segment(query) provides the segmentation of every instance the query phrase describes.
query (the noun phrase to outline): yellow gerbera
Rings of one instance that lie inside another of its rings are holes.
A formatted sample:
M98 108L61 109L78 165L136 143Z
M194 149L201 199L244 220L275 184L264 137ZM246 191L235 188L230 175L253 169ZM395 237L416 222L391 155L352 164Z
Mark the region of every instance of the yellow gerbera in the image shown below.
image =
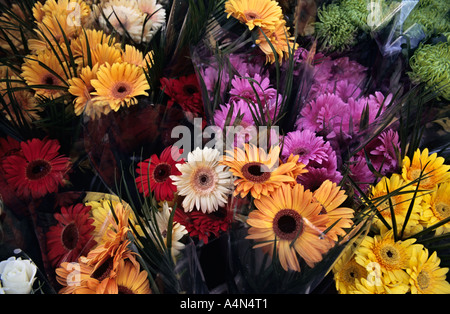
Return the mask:
M92 47L91 50L91 56L92 64L94 65L98 64L99 66L103 65L107 63L111 64L120 63L122 62L122 51L115 45L111 45L108 43L102 43ZM86 55L83 62L87 62L87 58ZM79 63L81 59L78 59Z
M65 80L70 79L66 75L65 69L67 69L66 62L61 63L55 55L48 51L44 51L34 55L30 55L25 58L25 62L22 66L22 76L25 80L27 84L35 90L37 95L39 95L50 98L53 97L58 97L62 95L66 92L64 88L65 87ZM52 86L57 88L51 88ZM61 89L58 87L64 87ZM43 87L48 86L49 88ZM39 87L32 87L37 86Z
M147 271L143 270L141 272L139 265L135 265L128 261L121 261L118 268L117 276L115 282L117 286L117 294L151 294L151 290L149 284Z
M409 277L405 270L407 268L412 252L414 245L415 239L410 239L402 241L395 241L393 237L393 232L391 230L382 235L375 235L374 237L366 236L359 247L355 257L356 262L367 269L373 268L373 272L378 272L377 276L373 278L388 286L395 285L408 285Z
M150 89L147 79L142 69L134 65L126 63L115 63L111 65L108 62L100 67L97 73L97 78L91 81L92 86L97 90L91 94L98 96L94 99L97 101L103 101L109 105L113 111L118 111L122 105L128 107L137 103L136 96L144 95L149 96L146 91Z
M335 224L327 233L327 237L334 241L338 241L338 236L345 236L347 232L343 229L349 228L353 225L354 209L339 206L348 198L344 190L339 187L336 183L326 180L321 185L318 189L313 192L314 199L322 205L321 213L325 214L329 217L329 221L326 228L328 228Z
M251 31L255 26L267 29L274 30L276 23L283 19L283 15L282 10L277 1L269 0L230 0L225 3L225 12L228 13L227 18L232 16L248 26Z
M422 222L426 227L430 227L435 224L449 217L450 215L450 182L446 182L438 185L438 187L430 194L424 195L422 204L423 210L422 217ZM437 235L450 232L450 222L447 223L438 227L435 231Z
M110 222L114 220L113 218L113 211L118 210L122 212L124 207L128 216L126 221L127 225L127 231L132 231L128 227L128 222L132 224L141 236L143 233L139 232L141 229L134 214L129 205L114 195L94 192L89 192L84 199L84 204L91 207L91 214L94 221L92 225L95 226L94 236L95 241L99 244L111 239L110 234L106 231L110 230L114 230L114 225Z
M282 267L286 270L290 269L296 271L300 271L300 265L298 255L312 268L316 263L322 260L322 255L328 251L330 247L330 242L321 237L323 231L324 231L329 220L328 216L320 213L322 207L316 202L314 202L312 193L308 190L305 191L303 185L297 184L293 187L288 184L284 184L269 196L262 196L254 202L257 210L251 211L246 222L251 226L248 232L247 239L251 239L256 241L254 248L262 247L265 252L272 255L275 243L277 255Z
M147 53L144 58L144 54L135 47L130 45L126 45L124 50L122 54L122 58L123 62L127 62L128 63L133 64L144 69L148 69L147 68L152 66L153 62L153 52L151 51Z
M98 63L92 69L88 66L82 69L79 77L73 78L68 81L69 85L70 85L68 91L76 97L74 101L74 111L77 116L84 114L92 119L99 118L103 114L107 114L111 111L110 107L102 102L98 103L93 100L91 93L95 90L90 81L97 78L96 74L98 70Z
M335 286L338 293L343 294L347 294L352 293L352 291L356 290L356 284L359 283L362 278L367 278L368 273L366 268L357 263L355 259L353 250L347 250L342 257L340 257L333 268Z
M288 58L290 53L292 54L298 46L294 41L294 37L290 37L289 28L285 26L285 22L281 21L274 26L276 27L272 30L267 30L261 29L258 33L258 38L255 42L259 47L266 55L266 62L274 63L276 60L275 53L278 57L278 60L281 65L283 60Z
M244 150L237 147L232 151L226 151L227 155L223 159L222 163L229 167L234 176L238 177L234 183L235 187L234 196L239 195L244 198L250 192L253 197L257 199L263 195L267 196L284 182L295 184L295 179L290 175L294 169L299 166L294 162L288 162L281 164L277 167L276 165L279 161L280 146L276 146L272 147L267 154L263 149L251 144L244 144Z
M402 179L401 175L397 174L393 174L390 178L383 177L375 186L371 187L371 191L369 198L376 206L378 211L388 224L392 227L393 218L391 214L391 203L394 212L397 229L400 231L405 221L411 202L414 201L413 207L407 222L404 233L405 236L414 234L422 230L422 227L419 222L420 214L422 210L422 198L421 194L416 194L416 197L413 199L415 187L410 185L406 186L407 182ZM385 232L387 228L380 218L379 220L375 215L374 224L381 232ZM389 197L386 195L392 195Z
M411 293L414 294L450 294L450 283L446 281L446 275L448 271L448 268L443 268L439 267L440 263L440 260L434 251L430 257L427 249L421 246L418 246L414 248L407 271L410 277Z
M437 153L429 154L429 151L426 147L422 152L418 148L413 156L412 161L406 156L403 161L402 172L402 177L408 182L414 181L420 177L422 172L422 176L419 184L422 189L433 189L438 184L445 181L450 180L450 166L444 164L445 160L443 157L438 157Z
M98 45L107 44L111 46L115 46L116 42L115 43L115 38L110 35L105 34L104 31L100 30L90 29L85 29L78 37L71 41L71 47L73 55L76 58L82 57L82 59L85 63L81 66L87 66L87 60L88 50L90 51L98 46ZM80 60L78 63L81 64Z
M20 78L15 76L10 77L11 82L0 82L0 95L4 101L7 106L11 105L12 101L16 100L15 101L19 106L24 119L28 122L35 121L39 119L39 114L42 110L33 94L30 90L12 90L15 88L21 88L25 87L25 83L19 83ZM7 119L17 121L19 117L16 114L14 110L12 110L10 106L8 113L5 109L4 111ZM10 94L13 95L14 100L10 99ZM8 91L8 85L12 88ZM0 109L4 106L0 105Z

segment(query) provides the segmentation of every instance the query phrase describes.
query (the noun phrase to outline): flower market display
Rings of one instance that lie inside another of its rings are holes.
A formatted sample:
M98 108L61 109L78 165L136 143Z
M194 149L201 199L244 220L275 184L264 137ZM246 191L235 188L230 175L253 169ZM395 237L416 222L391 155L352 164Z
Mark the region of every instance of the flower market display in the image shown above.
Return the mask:
M135 294L212 295L367 294L450 294L450 1L444 0L44 0L0 1L0 294Z

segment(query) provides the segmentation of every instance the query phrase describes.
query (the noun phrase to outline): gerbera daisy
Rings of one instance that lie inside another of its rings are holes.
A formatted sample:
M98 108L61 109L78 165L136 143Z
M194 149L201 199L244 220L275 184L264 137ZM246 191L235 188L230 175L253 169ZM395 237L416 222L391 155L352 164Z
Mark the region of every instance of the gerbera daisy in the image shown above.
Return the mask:
M68 78L65 72L67 68L65 61L61 64L57 57L52 53L47 50L36 55L30 55L26 57L23 65L22 66L22 76L25 80L27 84L35 90L37 95L39 95L50 98L53 97L58 97L64 94L66 89L66 81ZM33 87L38 86L40 87Z
M79 258L76 262L62 262L59 267L55 269L56 277L57 282L63 287L57 292L60 294L95 294L99 283L96 279L90 278L93 271L93 267L87 264L83 258Z
M72 53L75 58L81 58L82 61L76 60L78 64L84 67L88 65L87 60L88 53L93 53L90 51L99 45L108 44L111 46L115 46L116 42L115 38L110 35L105 34L103 30L86 29L76 38L71 41L71 47Z
M255 40L255 42L264 53L266 56L266 62L274 63L276 60L275 54L278 56L278 62L281 64L283 60L288 58L290 54L292 54L298 46L294 41L294 37L291 36L289 32L289 28L285 26L285 22L284 20L275 24L275 29L271 30L260 29L258 32L258 39Z
M185 212L181 209L177 209L174 215L174 220L185 226L188 233L191 238L197 238L205 244L208 244L210 238L219 236L220 232L227 231L233 219L233 212L228 203L224 206L220 207L217 211L210 213L204 213L200 211Z
M93 66L98 65L99 66L103 65L107 63L111 65L122 62L122 50L115 46L108 43L101 43L103 44L98 44L92 47L90 51L91 59ZM83 60L83 64L87 64L87 56L85 56L84 59L80 59L77 61Z
M35 121L39 119L39 112L43 111L43 108L39 106L38 102L35 97L33 92L27 89L20 89L26 87L26 83L20 83L14 80L19 80L19 78L15 76L10 77L11 81L7 82L0 82L0 96L3 97L4 102L9 108L9 110L4 109L3 102L0 106L3 110L7 119L18 122L18 121L23 119L28 122ZM12 108L13 104L17 104L20 108L20 112L18 115ZM15 88L19 88L16 91ZM8 89L8 85L10 86Z
M161 78L161 88L170 98L167 104L170 107L176 103L185 111L192 113L198 116L201 116L203 112L203 103L199 84L196 75L192 74L193 75L182 76L177 79L173 79Z
M195 208L204 212L210 213L217 210L219 206L225 205L227 201L227 195L230 194L232 185L231 174L224 165L219 164L219 160L221 156L220 151L216 149L206 147L203 149L197 148L188 154L186 163L175 165L182 174L178 176L173 175L169 177L173 180L173 184L177 186L177 190L179 195L184 197L182 204L185 211L191 211Z
M47 255L53 266L55 267L59 266L61 262L75 262L79 257L88 253L90 249L94 247L96 243L92 238L92 232L96 229L92 224L94 220L90 216L90 210L91 208L82 204L77 204L67 208L62 206L61 213L56 213L54 216L58 223L57 225L50 227L49 231L46 234L48 254Z
M389 178L383 177L376 185L372 187L368 198L374 203L378 211L388 224L392 227L393 218L391 214L391 203L395 216L397 230L402 230L402 229L412 201L414 202L405 230L405 235L410 235L421 230L421 227L419 223L420 214L422 210L421 201L422 203L422 198L419 194L413 199L415 188L411 186L406 186L407 182L403 180L399 174L394 174ZM381 230L385 231L386 227L380 219L375 218L374 225Z
M138 264L137 266L130 262L121 260L119 264L117 275L115 279L115 284L117 287L117 294L151 294L151 291L148 279L148 273L144 270L140 271L140 267Z
M97 78L96 74L98 70L98 63L92 69L88 66L82 69L79 77L74 77L68 81L69 85L69 93L76 97L74 101L74 113L79 116L79 115L84 114L92 119L97 119L103 114L107 114L111 111L110 107L102 102L94 102L91 93L95 90L90 81Z
M302 131L299 130L287 133L285 137L284 136L283 149L281 155L282 158L285 159L292 154L299 156L299 161L306 165L308 165L310 161L315 161L317 165L322 165L329 157L327 153L330 147L330 143L323 140L323 137L319 136L314 132L310 130L306 129Z
M103 6L98 14L98 20L101 27L105 30L111 28L122 36L127 35L131 37L131 39L140 43L144 32L145 14L140 11L135 2L120 0L111 0L107 2L103 2Z
M273 146L268 153L252 144L244 144L244 150L235 147L234 151L227 151L222 163L229 167L234 176L239 177L234 181L235 188L233 194L234 196L239 195L244 198L249 192L256 200L263 195L268 195L283 183L296 183L295 179L289 174L298 166L295 162L284 163L276 167L279 161L280 146Z
M147 53L144 58L144 54L135 47L130 45L125 45L125 49L122 53L122 61L125 62L138 66L144 69L147 69L152 66L153 62L153 52L151 51Z
M409 263L409 267L406 270L410 277L409 281L411 286L411 294L450 294L450 284L446 279L446 275L449 269L440 267L440 260L435 251L430 256L427 248L420 246L416 246L413 250Z
M267 29L274 30L277 22L283 18L282 10L277 1L269 0L228 0L225 4L225 12L228 13L227 18L232 16L248 26L251 31L255 26Z
M139 192L143 193L145 197L150 195L150 191L154 194L157 201L169 201L173 200L177 187L174 185L170 175L178 176L182 175L175 165L179 163L185 163L181 158L181 151L175 147L171 146L165 148L159 157L155 154L152 155L150 159L146 159L145 161L138 163L136 182Z
M238 76L240 75L235 75L231 82L232 86L229 92L230 96L230 101L234 100L237 101L241 99L257 104L259 102L264 105L271 99L276 96L277 92L276 89L270 87L270 81L268 77L262 77L258 74L256 74L252 77L246 74L242 77Z
M450 215L450 182L445 182L440 184L439 184L437 188L433 190L431 194L425 194L423 197L424 202L422 204L423 211L421 214L421 223L425 225L425 227L430 227L435 224L449 217ZM450 231L450 222L445 223L447 224L442 225L435 229L436 236Z
M358 249L358 253L355 258L357 263L366 268L371 267L370 265L377 265L379 268L380 276L382 276L385 283L390 284L407 285L409 281L409 277L405 270L407 267L412 254L416 239L410 239L402 241L395 241L393 235L392 229L383 234L373 236L375 237L366 236Z
M118 111L122 105L128 107L137 103L136 97L142 95L149 96L146 91L150 89L147 79L142 69L134 65L126 63L115 63L111 65L107 63L100 67L97 73L97 79L92 80L91 83L96 91L91 94L95 96L95 101L103 101L109 105L113 111Z
M347 207L339 207L347 198L345 191L338 186L330 181L326 179L318 189L313 192L313 198L322 205L321 213L325 214L330 218L326 228L333 226L327 233L327 237L332 239L333 241L337 241L339 236L345 236L347 232L343 229L350 228L353 224L354 210Z
M356 289L356 284L363 278L367 278L368 273L366 268L356 263L353 250L348 249L344 253L336 262L333 268L333 276L335 284L336 290L341 294L349 294Z
M146 41L150 41L153 37L156 32L164 25L166 17L166 12L163 6L155 0L137 0L137 6L142 13L146 14L146 19L148 19L146 26L149 28L145 35Z
M245 238L257 241L253 248L262 247L266 253L272 254L276 243L276 248L277 256L282 266L286 271L289 269L296 271L300 271L300 265L297 253L311 268L316 263L322 260L322 255L327 252L330 247L329 241L320 238L330 218L325 214L321 214L321 207L319 203L314 201L312 193L308 190L305 191L303 186L298 184L293 187L288 184L284 184L268 197L264 195L254 201L257 210L250 212L248 217L247 222L251 227L248 231L249 235Z
M15 190L18 196L28 198L28 197L37 198L45 196L46 194L56 192L60 186L65 184L67 174L70 169L71 163L69 158L59 154L60 145L57 140L48 140L50 139L40 140L36 138L25 142L21 142L22 155L12 155L5 159L3 165L7 181Z
M407 182L411 182L420 178L420 187L424 189L433 189L438 184L450 179L450 166L444 164L445 160L443 157L438 157L437 153L429 154L429 150L426 148L423 150L417 149L413 156L412 160L407 156L403 159L402 176ZM413 185L417 185L417 182Z
M159 232L163 239L165 247L168 249L169 245L167 242L168 238L169 224L171 213L173 209L169 206L167 202L164 202L161 210L156 213L156 226L159 230L154 230L154 232ZM188 232L185 227L181 224L175 221L173 221L171 228L172 233L171 237L170 250L172 258L175 260L178 255L179 255L180 251L184 249L185 245L180 241Z

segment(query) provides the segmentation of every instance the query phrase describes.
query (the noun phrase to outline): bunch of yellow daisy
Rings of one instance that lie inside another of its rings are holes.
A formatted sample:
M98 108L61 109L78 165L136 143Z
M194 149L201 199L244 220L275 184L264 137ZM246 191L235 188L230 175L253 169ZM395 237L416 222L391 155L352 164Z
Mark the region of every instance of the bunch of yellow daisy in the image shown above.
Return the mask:
M225 3L225 10L228 18L231 16L248 26L249 31L257 32L257 38L256 43L266 55L266 62L274 63L278 59L279 63L288 58L289 54L293 52L297 46L294 42L294 38L289 33L289 29L286 25L286 21L283 15L282 9L277 1L271 0L230 0Z
M145 72L152 63L151 53L145 55L135 47L128 45L122 48L113 36L105 34L103 30L96 30L92 25L92 19L90 6L82 0L48 0L44 3L37 2L33 9L33 14L37 27L35 31L37 37L28 40L28 45L32 53L25 57L21 75L25 83L39 96L50 98L56 98L62 96L73 96L74 114L79 115L83 114L94 119L113 111L117 111L122 107L128 107L137 103L137 96L148 96L147 92L150 88ZM71 20L75 15L77 20Z
M421 244L417 244L415 239L394 241L392 229L383 234L372 236L367 236L355 251L352 257L347 256L339 261L333 269L336 286L339 293L346 294L403 294L407 293L418 294L450 294L450 284L446 280L447 268L440 267L440 260L434 251L431 255L427 248Z

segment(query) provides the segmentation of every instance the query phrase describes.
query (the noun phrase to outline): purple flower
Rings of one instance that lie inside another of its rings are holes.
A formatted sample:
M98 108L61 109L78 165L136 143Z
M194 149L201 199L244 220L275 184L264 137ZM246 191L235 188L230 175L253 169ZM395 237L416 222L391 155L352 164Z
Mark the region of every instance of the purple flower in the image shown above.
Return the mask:
M296 131L290 132L285 136L283 145L283 149L281 155L282 159L286 160L291 154L300 156L298 161L306 165L313 161L318 165L322 165L328 158L327 152L330 148L330 143L324 141L323 137L317 136L316 133L308 129L302 131L298 130Z
M258 74L256 74L252 77L247 74L242 77L235 75L231 82L232 86L230 93L230 101L236 101L242 99L248 100L256 104L258 103L258 97L260 103L264 105L271 99L275 97L277 93L276 89L270 87L270 82L269 78L263 78Z

